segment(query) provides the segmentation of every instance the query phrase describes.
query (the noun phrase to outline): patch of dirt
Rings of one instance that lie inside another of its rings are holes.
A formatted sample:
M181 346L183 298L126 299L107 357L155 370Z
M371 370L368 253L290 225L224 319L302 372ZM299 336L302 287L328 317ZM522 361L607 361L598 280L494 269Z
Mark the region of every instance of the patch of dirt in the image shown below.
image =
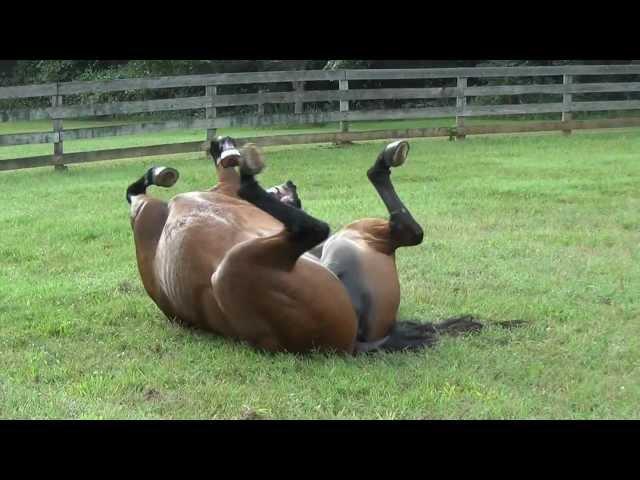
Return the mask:
M151 401L159 399L161 395L159 391L153 388L148 388L144 393L144 397L145 401Z
M239 418L241 420L258 420L263 419L263 418L260 414L250 407L246 406L243 409Z
M133 283L132 281L124 280L118 284L116 289L117 293L125 295L133 294L134 293L139 293L140 289L139 285Z
M323 147L327 149L338 149L342 148L359 146L360 145L351 141L340 141L337 143L332 143Z
M526 325L530 323L529 321L523 320L507 320L509 321L505 321L497 322L496 324L501 327L507 329L511 329L521 327Z

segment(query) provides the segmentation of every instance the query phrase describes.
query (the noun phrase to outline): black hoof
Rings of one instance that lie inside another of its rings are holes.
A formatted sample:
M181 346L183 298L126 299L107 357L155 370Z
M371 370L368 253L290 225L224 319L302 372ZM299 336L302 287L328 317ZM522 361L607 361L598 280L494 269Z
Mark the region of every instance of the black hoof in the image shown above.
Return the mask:
M398 167L405 163L409 150L409 143L404 140L398 140L387 145L382 153L382 160L385 166L389 168L392 167Z

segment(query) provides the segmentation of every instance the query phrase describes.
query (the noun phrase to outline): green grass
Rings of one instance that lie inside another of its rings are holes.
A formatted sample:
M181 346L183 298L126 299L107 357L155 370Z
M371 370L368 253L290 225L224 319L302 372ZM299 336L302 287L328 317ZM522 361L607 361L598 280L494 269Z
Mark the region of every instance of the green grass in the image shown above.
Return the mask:
M397 252L403 296L400 317L431 321L465 313L477 314L489 325L477 336L444 339L438 347L415 353L381 354L362 357L265 355L240 344L170 325L141 288L123 190L153 163L178 167L181 179L171 191L153 190L153 194L166 199L177 193L209 187L214 180L212 169L202 154L73 165L63 174L48 168L0 173L0 366L0 418L232 418L325 419L638 418L640 414L640 257L640 198L638 160L640 129L595 133L470 137L462 143L438 139L412 140L409 162L393 174L396 189L425 229L424 244ZM363 216L385 216L385 209L363 174L385 142L378 141L337 148L327 145L268 148L264 186L292 179L298 184L305 209L336 227ZM529 325L509 331L491 325L494 321L528 319ZM85 146L97 148L115 140L85 141ZM149 135L171 142L172 134ZM5 147L8 158L21 149Z

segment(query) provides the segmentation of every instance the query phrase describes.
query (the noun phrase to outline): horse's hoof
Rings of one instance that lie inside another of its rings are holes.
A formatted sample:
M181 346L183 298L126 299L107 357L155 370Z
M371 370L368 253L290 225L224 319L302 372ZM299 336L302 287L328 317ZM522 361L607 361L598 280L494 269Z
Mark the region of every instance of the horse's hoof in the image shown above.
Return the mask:
M254 143L246 143L241 150L241 160L239 165L240 173L246 175L256 175L264 169L265 165L263 156L259 148Z
M405 163L409 150L409 143L404 140L398 140L387 145L384 150L383 154L383 158L385 163L388 167L396 167L400 166Z
M156 167L151 169L151 184L167 188L173 186L177 181L179 177L179 172L175 169L168 167Z

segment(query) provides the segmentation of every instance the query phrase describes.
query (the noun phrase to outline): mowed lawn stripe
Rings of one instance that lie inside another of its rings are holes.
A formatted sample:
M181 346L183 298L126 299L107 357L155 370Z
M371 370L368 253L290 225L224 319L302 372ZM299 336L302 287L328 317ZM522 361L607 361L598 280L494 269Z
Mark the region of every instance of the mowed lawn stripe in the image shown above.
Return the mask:
M478 315L488 326L477 336L444 339L436 348L415 353L384 354L356 357L267 355L227 340L177 327L167 322L139 284L124 188L152 165L169 165L181 171L180 180L172 190L152 189L152 194L167 200L176 193L209 188L216 178L204 155L192 154L75 165L62 175L49 168L0 173L3 200L0 215L0 418L388 418L638 418L640 351L639 173L640 129L591 133L468 137L463 143L437 139L412 140L408 163L391 175L397 190L425 231L425 242L418 247L399 250L397 258L402 290L400 317L428 322L466 313ZM306 210L330 223L333 230L360 217L386 217L385 209L364 174L385 142L375 141L340 147L321 145L266 148L268 167L259 180L266 186L294 179ZM527 325L507 331L495 322L523 319Z

